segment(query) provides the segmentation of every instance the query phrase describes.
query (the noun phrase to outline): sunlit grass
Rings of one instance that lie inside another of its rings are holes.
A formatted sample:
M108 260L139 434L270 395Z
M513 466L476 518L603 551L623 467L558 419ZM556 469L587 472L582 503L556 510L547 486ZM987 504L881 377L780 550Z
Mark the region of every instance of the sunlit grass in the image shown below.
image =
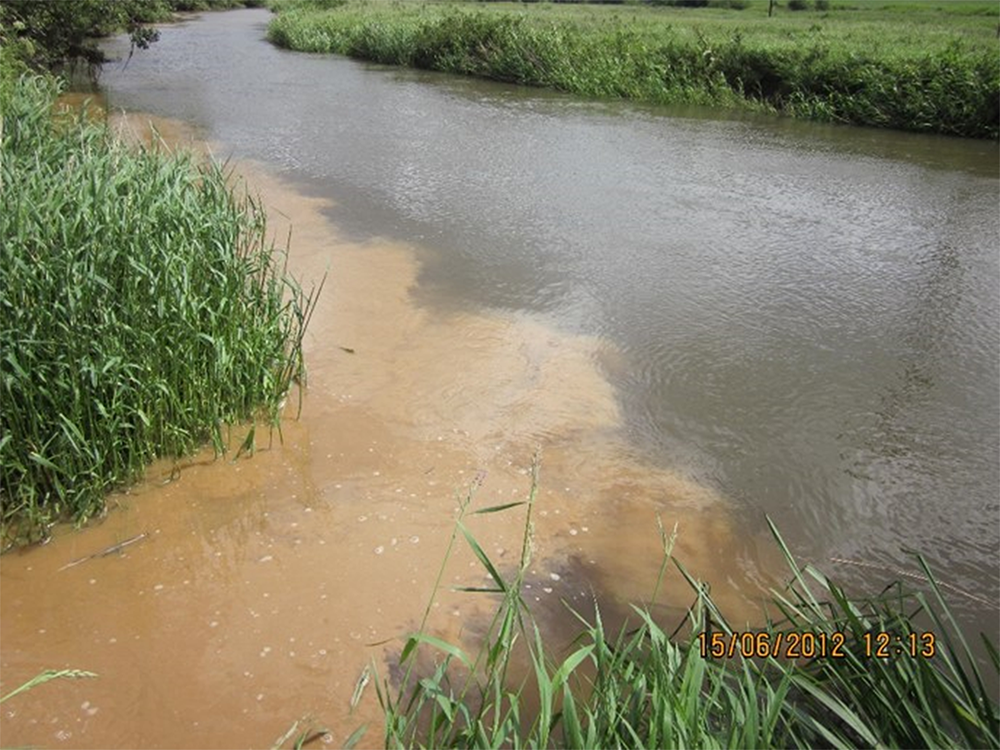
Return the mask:
M102 124L54 122L50 112L56 85L48 78L25 76L4 85L2 103L0 255L0 498L5 544L39 538L53 520L67 516L80 521L103 510L106 492L136 479L154 457L184 454L210 440L223 451L223 425L262 418L277 426L282 401L302 371L301 340L312 300L285 273L266 236L265 213L252 198L234 193L221 166L157 148L129 147L112 139Z

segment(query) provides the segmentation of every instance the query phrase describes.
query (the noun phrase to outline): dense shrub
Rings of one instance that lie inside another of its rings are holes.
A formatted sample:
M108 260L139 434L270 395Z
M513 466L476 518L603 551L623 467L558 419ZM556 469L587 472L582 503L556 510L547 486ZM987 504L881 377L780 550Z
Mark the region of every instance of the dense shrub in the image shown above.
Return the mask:
M168 20L174 11L193 11L263 5L266 0L4 0L0 5L0 47L14 46L19 57L37 69L48 68L78 61L95 64L106 60L94 39L122 31L129 33L134 46L145 49L158 38L158 33L149 24Z
M41 2L34 0L5 0L0 6L0 31L3 35L0 43L20 42L28 62L38 67L46 67L76 59L92 63L102 62L105 58L92 39L125 29L131 33L135 45L142 47L155 40L156 34L146 24L170 17L170 6L167 0L48 0Z

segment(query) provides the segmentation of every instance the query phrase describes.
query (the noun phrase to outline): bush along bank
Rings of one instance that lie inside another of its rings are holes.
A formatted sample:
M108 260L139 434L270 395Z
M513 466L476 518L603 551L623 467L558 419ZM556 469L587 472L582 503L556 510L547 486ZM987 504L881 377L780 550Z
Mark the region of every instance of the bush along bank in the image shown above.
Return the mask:
M272 4L278 15L269 25L268 38L277 45L299 51L343 54L380 63L416 67L554 89L590 97L616 97L660 104L682 103L763 109L816 120L981 138L997 138L1000 133L1000 59L996 49L963 43L959 34L947 42L924 47L917 36L905 44L868 45L844 43L844 34L829 41L818 33L810 41L801 35L782 40L727 25L710 25L686 34L661 20L656 28L620 23L576 23L570 14L552 18L509 11L468 10L456 5L432 6L397 4L374 5L304 0Z
M150 24L169 21L175 12L200 11L262 6L265 0L85 0L5 0L0 6L0 46L11 46L16 55L37 69L51 69L83 63L93 65L108 61L95 40L122 31L127 31L135 48L145 49L159 38L159 33Z
M264 212L249 197L237 197L220 166L153 148L131 148L113 139L103 124L54 122L50 112L58 87L49 77L26 75L2 83L0 153L0 345L0 510L5 546L44 537L47 525L65 516L80 522L103 510L107 491L137 479L152 458L188 453L208 440L224 451L224 425L265 417L277 426L283 399L303 369L301 342L314 295L307 295L287 276L267 240Z

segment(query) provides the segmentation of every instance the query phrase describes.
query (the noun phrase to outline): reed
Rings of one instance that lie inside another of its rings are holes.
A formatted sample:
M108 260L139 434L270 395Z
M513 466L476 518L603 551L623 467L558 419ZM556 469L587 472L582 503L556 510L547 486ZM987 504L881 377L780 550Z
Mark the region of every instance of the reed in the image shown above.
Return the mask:
M98 677L98 675L89 671L73 669L64 669L60 670L45 670L2 697L0 697L0 704L22 693L33 689L47 682L58 679L73 679Z
M482 646L473 654L426 631L426 618L419 631L406 639L401 658L404 676L398 687L376 680L378 696L385 713L386 747L661 747L999 747L1000 719L995 692L989 689L975 657L950 614L939 585L918 555L929 589L923 593L894 584L877 595L853 598L821 572L796 562L772 524L771 530L788 563L788 585L772 592L770 605L778 616L746 637L737 635L706 591L671 555L674 536L661 531L664 552L660 581L670 561L691 586L695 601L678 631L668 634L646 608L633 608L633 621L614 632L607 629L597 605L591 619L579 614L581 634L568 648L559 651L543 638L521 591L529 561L531 518L538 472L527 502L472 511L464 500L448 555L457 537L464 537L492 582L486 589L499 602ZM498 512L527 505L526 533L519 566L505 577L466 528L466 514ZM787 660L785 647L778 655L764 653L771 647L806 633L827 638L827 654ZM926 649L928 632L935 634L934 656L905 653L878 654L879 634L886 633L908 648L911 634ZM1000 673L996 644L983 637L993 672ZM434 668L416 666L422 651L434 658ZM517 669L518 654L526 655L527 670ZM728 656L729 643L737 643L734 655ZM727 653L713 657L716 646Z
M281 259L267 239L264 210L251 196L235 192L223 167L159 147L128 147L112 138L105 127L85 121L55 122L50 113L58 86L51 78L25 75L3 85L0 154L0 358L0 505L5 545L41 538L52 521L66 517L80 522L102 511L108 491L136 480L154 457L182 455L210 440L221 453L225 448L223 425L262 418L277 426L283 399L303 371L301 340L315 295L306 294L283 270Z
M749 10L587 6L540 3L530 5L398 2L390 3L332 0L270 0L278 15L269 25L268 38L277 45L300 51L343 54L380 63L417 67L553 89L589 97L614 97L661 104L685 103L772 111L809 119L982 138L1000 136L1000 57L997 50L995 6L971 3L951 13L870 13L855 11L785 13L774 20Z

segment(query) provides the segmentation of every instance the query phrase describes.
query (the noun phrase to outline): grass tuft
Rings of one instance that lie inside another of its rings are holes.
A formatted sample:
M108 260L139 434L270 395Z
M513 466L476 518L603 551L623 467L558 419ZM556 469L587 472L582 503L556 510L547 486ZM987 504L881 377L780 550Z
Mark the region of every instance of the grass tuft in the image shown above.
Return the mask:
M218 451L224 451L223 425L263 418L277 426L283 398L303 373L301 341L315 294L307 295L287 276L266 237L265 211L250 195L236 195L222 167L159 148L132 148L114 140L105 127L84 121L54 123L50 110L59 85L48 78L25 75L3 87L0 139L0 332L0 516L5 546L44 538L47 525L65 516L80 522L103 511L106 492L135 480L153 458L186 454L210 439Z
M475 654L426 633L426 616L418 632L408 637L400 657L406 673L397 689L376 680L379 700L386 714L385 745L390 748L605 747L958 747L998 748L1000 741L997 704L926 563L916 556L930 584L930 595L893 585L876 596L853 598L823 574L794 560L773 524L771 530L786 559L790 575L787 586L772 592L771 605L781 615L762 628L736 634L704 588L671 556L674 537L661 530L664 555L690 584L696 598L677 632L669 636L647 609L633 608L633 621L609 633L596 602L592 618L575 613L583 631L567 649L557 650L544 639L521 592L529 562L531 518L537 487L537 465L529 497L520 564L505 578L463 526L472 495L463 500L446 558L451 555L459 529L493 582L498 605L482 645ZM882 633L907 649L912 641L927 653L879 653ZM422 650L434 657L433 668L415 666ZM996 645L987 643L994 669L1000 674Z

